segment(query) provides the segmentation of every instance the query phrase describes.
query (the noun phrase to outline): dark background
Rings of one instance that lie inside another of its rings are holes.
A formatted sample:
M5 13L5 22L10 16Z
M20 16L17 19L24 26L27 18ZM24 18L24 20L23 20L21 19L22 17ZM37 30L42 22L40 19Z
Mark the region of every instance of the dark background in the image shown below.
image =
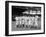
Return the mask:
M30 12L30 10L35 11L39 11L37 10L41 11L41 7L33 7L21 6L12 6L12 21L15 21L14 17L15 18L17 16L22 16L27 15L25 16L30 16L30 14L26 15L28 14L24 14L22 13L26 11ZM37 13L36 15L38 15ZM31 16L33 16L32 14ZM40 14L39 16L41 16Z

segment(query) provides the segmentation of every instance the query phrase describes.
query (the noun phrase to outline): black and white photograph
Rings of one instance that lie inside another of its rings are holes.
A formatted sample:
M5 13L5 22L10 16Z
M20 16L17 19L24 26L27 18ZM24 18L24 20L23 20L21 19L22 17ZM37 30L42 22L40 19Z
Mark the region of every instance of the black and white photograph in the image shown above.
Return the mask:
M37 30L41 29L41 7L31 7L19 6L12 6L12 31L18 31L31 30ZM16 11L15 12L15 10L16 10Z
M21 2L11 1L13 2L9 1L10 2L6 1L6 25L7 23L6 28L6 35L15 35L28 34L40 34L45 32L44 29L45 26L44 21L45 17L44 16L45 12L44 14L44 3L40 3L28 2Z

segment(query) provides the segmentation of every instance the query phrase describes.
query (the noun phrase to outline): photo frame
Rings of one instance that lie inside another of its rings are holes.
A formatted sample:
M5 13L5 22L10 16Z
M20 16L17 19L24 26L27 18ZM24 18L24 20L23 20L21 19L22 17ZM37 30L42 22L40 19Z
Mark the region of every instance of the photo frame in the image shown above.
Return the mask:
M45 3L41 3L33 2L26 2L12 1L6 1L5 4L5 35L8 36L14 36L18 35L16 36L21 35L27 35L40 34L45 34Z

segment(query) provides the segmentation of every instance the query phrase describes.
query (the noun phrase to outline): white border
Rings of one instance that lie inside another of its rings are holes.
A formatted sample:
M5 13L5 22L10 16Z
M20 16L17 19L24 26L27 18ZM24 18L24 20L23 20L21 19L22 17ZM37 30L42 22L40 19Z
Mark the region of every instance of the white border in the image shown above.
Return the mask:
M21 34L32 33L42 33L44 29L44 23L43 25L44 19L43 21L44 17L43 19L44 13L43 8L44 10L43 5L37 4L32 4L20 3L9 3L9 35L14 34ZM11 30L12 24L12 14L11 16L12 12L11 6L12 7L13 6L26 6L35 7L33 6L37 7L41 7L41 30L36 30L24 31L13 31Z

